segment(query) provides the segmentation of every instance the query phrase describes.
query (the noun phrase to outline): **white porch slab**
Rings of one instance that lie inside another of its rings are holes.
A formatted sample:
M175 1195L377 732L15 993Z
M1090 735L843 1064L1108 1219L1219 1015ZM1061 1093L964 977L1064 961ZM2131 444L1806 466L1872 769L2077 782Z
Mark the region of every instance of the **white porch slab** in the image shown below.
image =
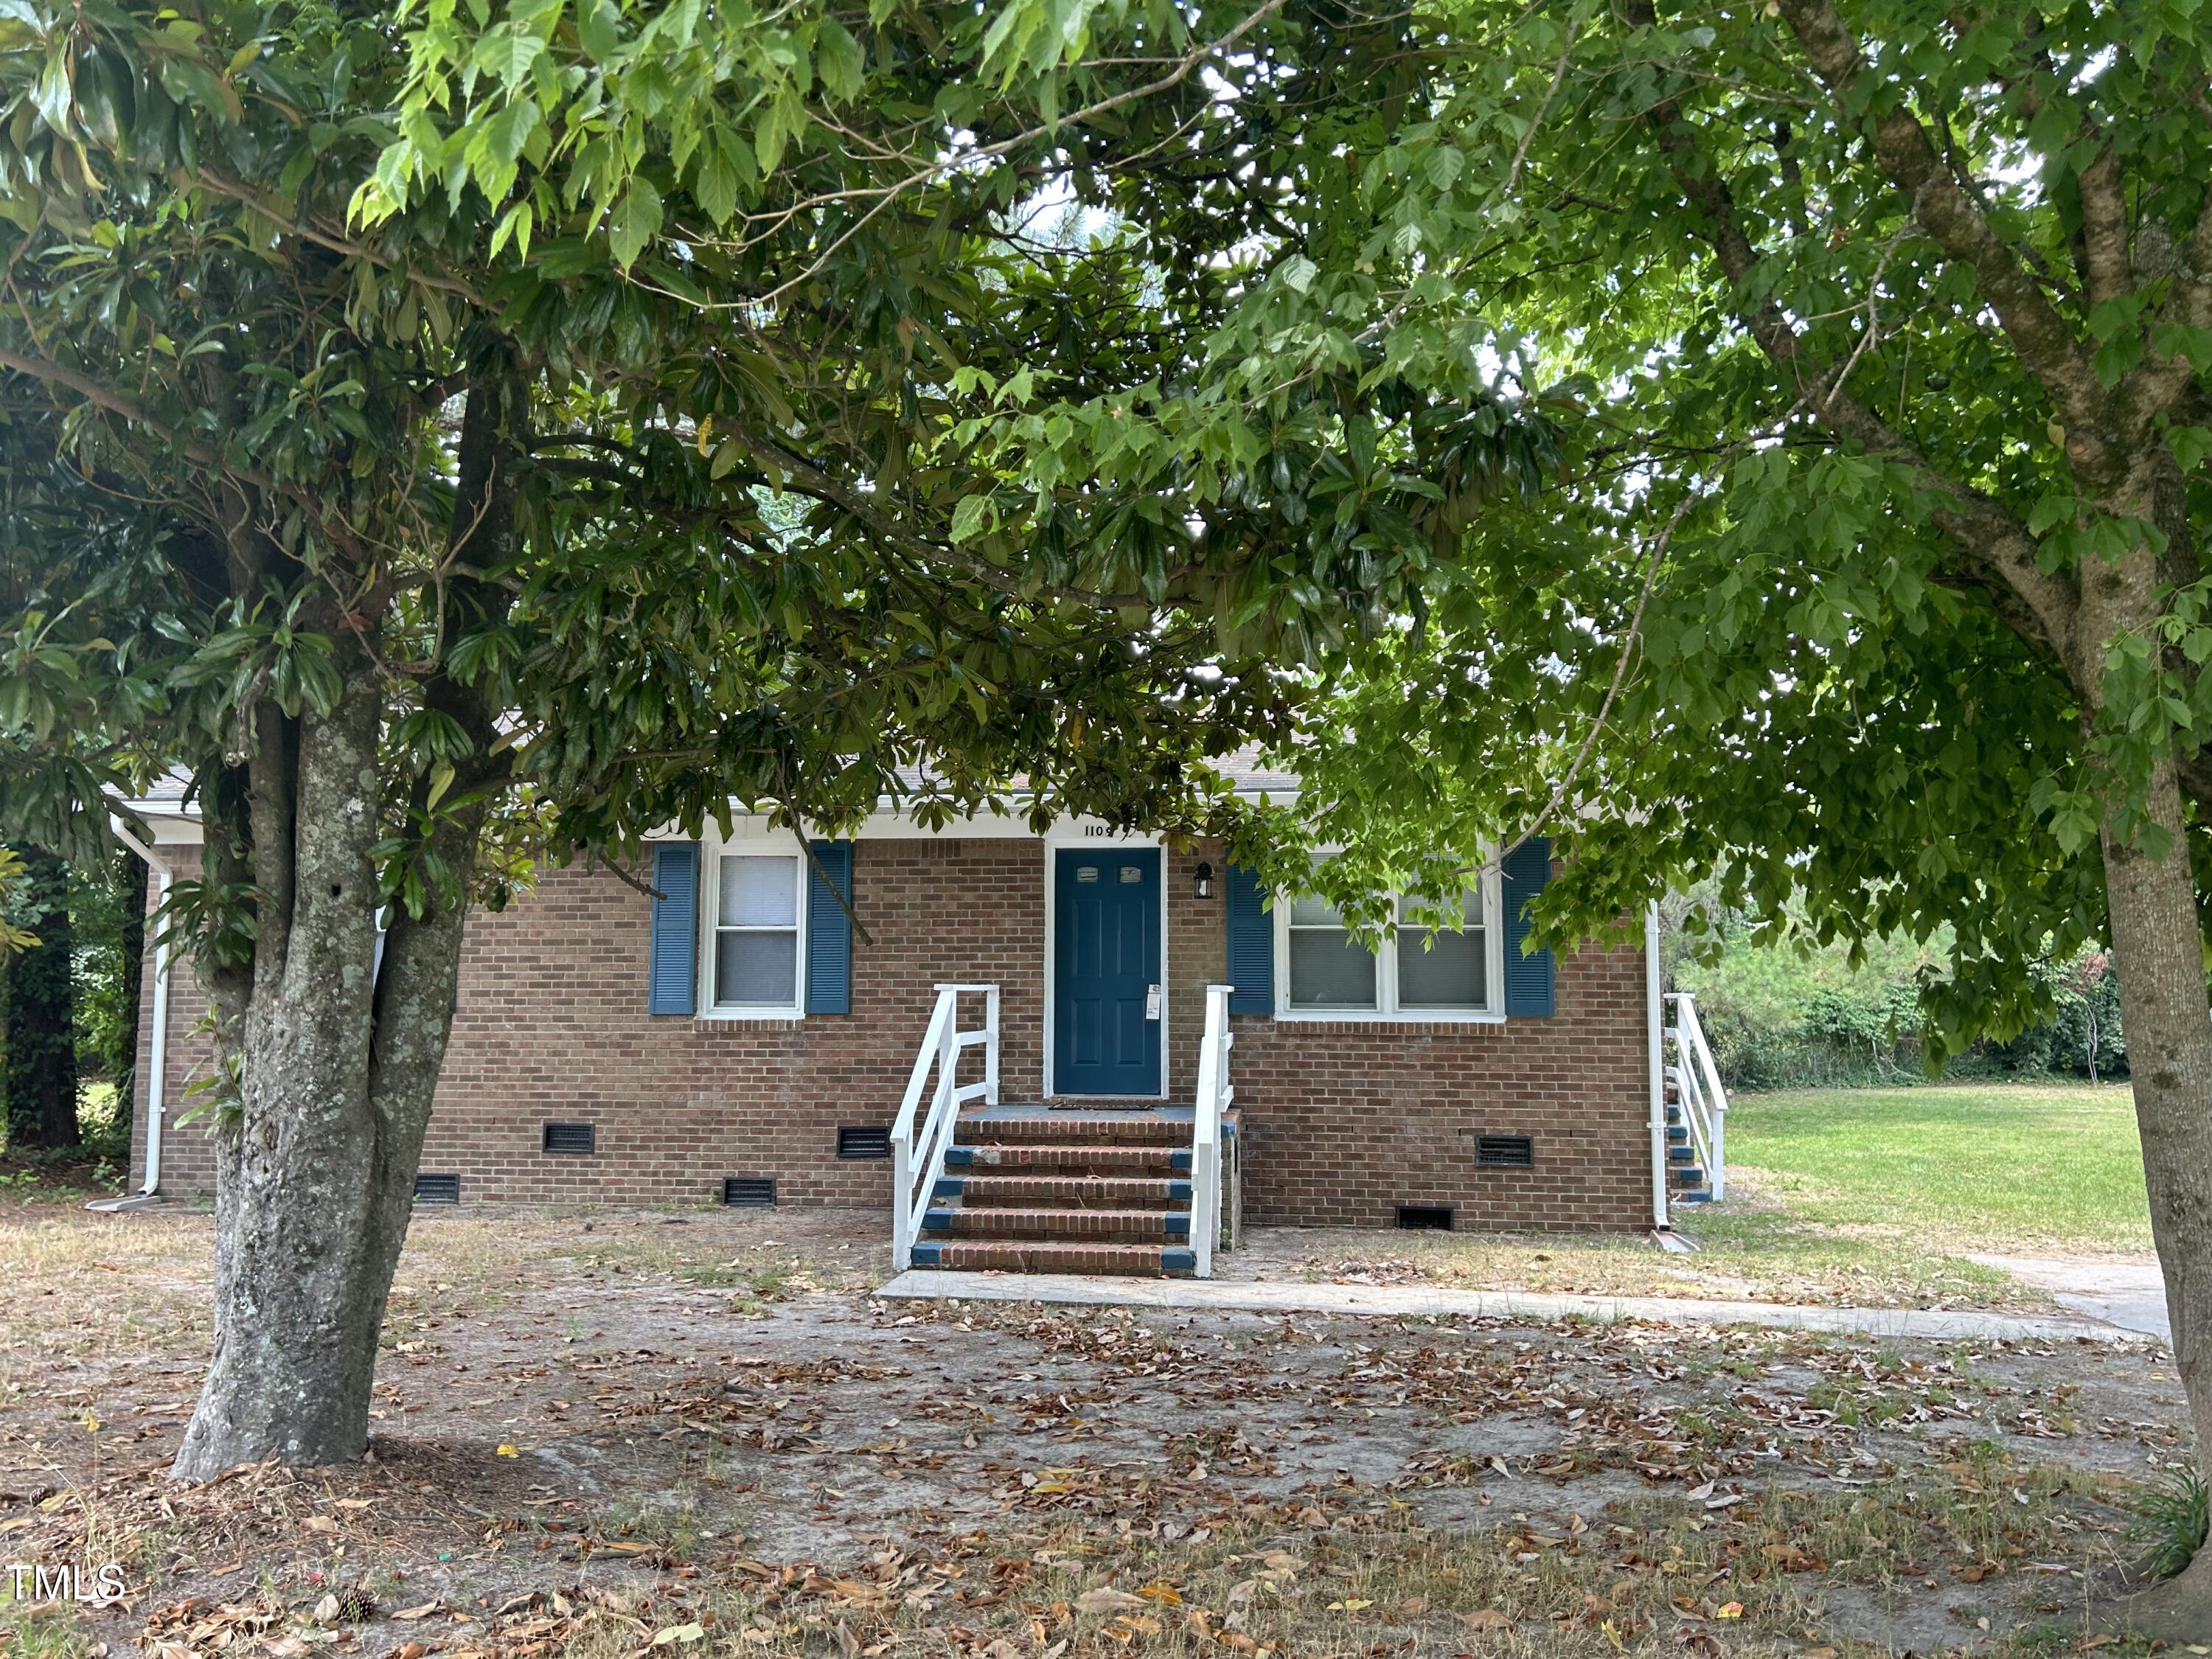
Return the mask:
M2014 1316L1974 1310L1886 1310L1733 1301L1498 1291L1423 1285L1374 1286L1305 1283L1149 1279L1054 1274L1000 1274L913 1268L886 1282L874 1294L884 1297L1386 1316L1443 1316L1540 1322L1576 1316L1613 1322L1753 1326L1903 1338L2037 1341L2145 1342L2148 1335L2099 1320Z

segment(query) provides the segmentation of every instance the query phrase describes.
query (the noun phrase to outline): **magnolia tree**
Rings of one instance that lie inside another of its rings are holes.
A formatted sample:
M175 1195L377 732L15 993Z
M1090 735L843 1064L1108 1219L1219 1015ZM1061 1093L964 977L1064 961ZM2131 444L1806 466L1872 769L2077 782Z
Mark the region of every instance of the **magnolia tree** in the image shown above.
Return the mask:
M1418 466L1430 411L1399 388L1443 385L1454 363L1484 363L1522 431L1557 447L1533 505L1502 501L1459 538L1413 607L1316 660L1297 758L1307 785L1300 817L1246 849L1295 879L1310 844L1344 845L1321 879L1379 921L1373 894L1393 880L1449 893L1500 848L1533 832L1556 836L1571 866L1541 902L1554 934L1609 930L1679 875L1721 868L1727 902L1837 939L1950 929L1951 957L1923 988L1938 1054L1984 1030L2004 1036L2048 1006L2051 963L2108 939L2118 985L2155 1237L2199 1449L2212 1445L2212 1043L2201 905L2212 795L2212 624L2199 547L2212 502L2212 46L2186 6L1778 0L1744 8L1450 0L1418 24L1424 76L1418 118L1346 135L1319 186L1335 210L1300 243L1298 263L1222 331L1232 397L1340 375L1371 389L1372 426L1346 417L1346 454ZM2130 1610L2149 1629L2202 1640L2212 1626L2212 1553Z
M1357 374L1299 374L1255 400L1223 382L1246 316L1309 294L1316 269L1297 250L1342 205L1321 182L1382 88L1406 111L1419 76L1401 19L1260 3L740 5L550 3L49 7L31 0L0 15L0 461L5 510L0 835L83 849L134 789L181 771L207 830L202 871L173 887L172 918L212 997L218 1182L215 1355L176 1469L199 1478L244 1460L335 1461L363 1449L376 1340L450 1023L465 909L507 893L534 858L587 856L627 870L643 833L747 809L835 830L899 793L927 820L1028 790L1032 809L1187 830L1219 816L1206 757L1249 735L1279 737L1301 684L1268 665L1310 659L1412 605L1489 481L1522 470L1544 441L1489 397L1471 362L1385 394L1419 428L1419 470L1378 452Z

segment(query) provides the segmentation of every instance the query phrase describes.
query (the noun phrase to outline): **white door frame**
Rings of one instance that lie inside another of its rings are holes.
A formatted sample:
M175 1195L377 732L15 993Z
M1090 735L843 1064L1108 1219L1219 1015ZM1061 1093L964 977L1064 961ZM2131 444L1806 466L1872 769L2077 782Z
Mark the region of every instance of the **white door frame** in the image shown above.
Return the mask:
M1056 854L1065 850L1153 849L1159 855L1159 960L1161 994L1159 1028L1161 1085L1157 1097L1164 1102L1170 1098L1170 994L1168 904L1169 872L1162 838L1156 834L1123 834L1095 823L1079 823L1051 828L1043 838L1045 927L1043 949L1042 1094L1047 1100L1053 1097L1056 998ZM1134 1100L1153 1097L1133 1095L1126 1097Z

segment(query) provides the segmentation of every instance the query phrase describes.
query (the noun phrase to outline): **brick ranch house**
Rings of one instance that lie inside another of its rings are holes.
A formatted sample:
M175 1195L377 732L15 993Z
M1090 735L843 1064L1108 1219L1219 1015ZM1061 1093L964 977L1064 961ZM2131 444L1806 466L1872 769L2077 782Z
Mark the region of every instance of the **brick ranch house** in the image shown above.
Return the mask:
M1695 1197L1701 1182L1662 1055L1656 951L1635 945L1523 955L1522 906L1551 875L1548 843L1530 842L1470 898L1465 929L1364 950L1316 900L1270 903L1215 842L1180 850L1079 820L1036 836L1016 817L980 817L933 831L885 807L849 841L811 842L741 818L728 837L653 844L650 897L604 870L548 868L529 897L469 920L453 1036L422 1156L418 1202L851 1205L892 1208L899 1265L1203 1273L1238 1224L1626 1231L1666 1224L1668 1194ZM212 1192L212 1152L199 1126L173 1126L209 1057L202 990L161 951L149 951L132 1150L146 1189L190 1200ZM199 864L198 820L174 797L133 803L151 832L154 899ZM1284 799L1296 780L1244 769L1238 787Z

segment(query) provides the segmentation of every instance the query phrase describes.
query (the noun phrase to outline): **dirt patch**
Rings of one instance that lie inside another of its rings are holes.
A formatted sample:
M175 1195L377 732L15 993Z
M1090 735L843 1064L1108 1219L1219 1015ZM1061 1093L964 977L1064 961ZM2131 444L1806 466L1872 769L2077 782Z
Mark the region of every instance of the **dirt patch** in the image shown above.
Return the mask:
M857 1656L915 1646L1007 1659L1206 1646L1286 1653L1838 1646L1991 1649L2080 1617L2087 1579L2128 1553L2129 1508L2143 1480L2187 1455L2187 1418L2169 1358L2153 1348L1887 1342L1749 1330L875 1302L865 1293L889 1268L879 1216L813 1212L425 1216L402 1264L380 1369L371 1459L331 1471L246 1470L194 1490L165 1479L200 1374L210 1230L200 1218L22 1211L0 1218L0 1253L21 1267L0 1336L0 1559L123 1568L129 1595L112 1608L0 1607L21 1655L144 1644L161 1659L255 1651L489 1654L785 1651Z
M1763 1301L1886 1309L1972 1309L2034 1315L2060 1310L2049 1291L1990 1263L1913 1243L1904 1226L1826 1226L1810 1223L1747 1179L1732 1178L1729 1200L1688 1215L1680 1235L1697 1247L1680 1255L1664 1251L1647 1235L1501 1234L1314 1229L1261 1229L1224 1266L1230 1277L1357 1285L1434 1285L1586 1295Z

